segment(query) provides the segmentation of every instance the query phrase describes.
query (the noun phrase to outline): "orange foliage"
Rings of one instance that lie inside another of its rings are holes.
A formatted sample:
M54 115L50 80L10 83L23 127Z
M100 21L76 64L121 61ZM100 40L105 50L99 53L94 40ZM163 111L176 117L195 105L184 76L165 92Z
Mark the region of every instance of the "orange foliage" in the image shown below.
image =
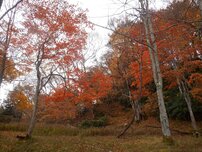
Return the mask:
M107 75L103 73L100 69L93 69L93 70L83 74L80 78L78 82L80 88L79 89L79 94L76 100L76 102L82 102L86 104L87 106L91 106L93 101L98 101L98 100L103 98L103 97L107 96L108 92L110 91L112 86L111 82L111 78Z
M22 89L23 88L18 87L13 90L15 91L10 92L8 96L9 100L14 107L18 110L22 112L29 111L31 110L32 106L32 104L30 100L25 94Z
M171 4L166 10L162 11L154 12L153 15L153 21L155 25L156 35L156 41L159 52L158 51L161 64L161 68L163 76L167 83L166 89L169 89L177 86L177 79L180 81L188 81L189 77L200 69L202 68L202 62L200 58L201 54L201 50L202 46L200 40L196 35L197 22L200 18L199 11L197 8L192 6L188 9L184 9L190 6L187 0L182 2L178 2ZM186 22L191 20L194 24L190 24ZM196 93L196 90L192 90L192 91ZM180 12L184 15L180 15L179 13ZM157 17L161 15L163 17Z
M42 60L41 67L46 74L51 73L50 70L55 71L59 70L61 72L71 71L71 75L74 71L72 68L72 63L82 59L81 52L86 43L87 35L85 28L89 28L90 25L87 19L86 12L79 8L73 5L68 4L66 1L44 1L40 0L40 1L25 2L23 8L25 9L23 15L24 19L22 23L23 28L18 30L16 37L13 41L13 45L19 48L19 51L22 56L22 62L25 64L20 68L25 68L25 72L27 67L32 69L33 66L39 59Z
M66 123L68 119L71 119L76 117L76 105L72 102L67 99L69 98L63 98L63 100L60 96L59 99L55 98L52 94L52 96L42 96L40 97L39 106L39 111L38 116L40 121L51 122L53 122ZM55 99L57 100L55 101L54 99Z
M150 67L151 62L150 64L149 52L147 51L142 51L141 61L140 62L142 63L135 62L135 61L131 63L130 68L130 72L135 81L132 82L131 86L134 86L138 88L139 88L141 84L142 86L142 95L144 96L148 96L150 94L148 88L147 90L146 86L153 81L152 74L151 65ZM141 70L140 68L140 64L142 65Z
M93 103L94 100L98 101L98 100L103 98L107 95L111 88L111 80L109 76L105 75L102 71L98 69L94 69L86 73L85 72L81 74L77 82L73 84L72 83L72 88L66 89L68 88L61 87L56 89L48 96L41 97L40 108L39 116L41 120L52 121L63 121L74 118L76 117L79 109L78 108L77 104L81 103L85 105L85 107L92 107Z

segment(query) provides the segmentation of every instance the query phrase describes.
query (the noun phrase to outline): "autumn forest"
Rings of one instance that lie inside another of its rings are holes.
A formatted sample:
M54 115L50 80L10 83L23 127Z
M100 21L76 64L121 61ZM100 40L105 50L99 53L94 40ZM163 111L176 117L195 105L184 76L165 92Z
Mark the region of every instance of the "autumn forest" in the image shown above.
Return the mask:
M0 0L0 58L0 84L1 90L6 90L8 85L13 84L12 90L8 92L7 97L3 99L0 108L0 152L43 151L64 151L93 152L97 151L122 152L172 151L187 152L195 151L200 152L202 148L202 30L202 0L170 0L167 6L160 9L155 9L151 6L158 1L140 0L135 0L130 10L125 10L127 15L123 17L111 17L107 27L91 22L88 17L88 10L65 0L10 0L7 9L3 7L6 0ZM96 40L89 41L89 31L93 31L97 27L111 31L105 50L96 61L96 49L92 47L97 44ZM115 3L122 3L124 7L132 4L126 0L120 0ZM91 50L88 49L87 45L91 45ZM90 63L93 59L97 62ZM1 97L4 92L0 92Z

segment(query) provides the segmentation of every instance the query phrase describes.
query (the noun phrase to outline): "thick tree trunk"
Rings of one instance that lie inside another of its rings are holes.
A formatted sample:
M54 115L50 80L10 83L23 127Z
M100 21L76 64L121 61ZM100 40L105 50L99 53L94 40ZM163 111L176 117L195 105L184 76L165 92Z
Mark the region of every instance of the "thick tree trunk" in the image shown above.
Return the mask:
M152 64L152 70L157 93L159 110L160 112L160 119L162 130L163 136L168 137L172 136L169 128L169 123L167 114L164 101L163 92L163 86L162 79L159 62L157 48L155 41L154 31L153 28L149 12L148 7L148 0L145 0L143 3L143 0L139 0L139 1L141 5L142 12L141 13L142 20L143 20L146 33L146 38L148 49L149 49L150 57Z

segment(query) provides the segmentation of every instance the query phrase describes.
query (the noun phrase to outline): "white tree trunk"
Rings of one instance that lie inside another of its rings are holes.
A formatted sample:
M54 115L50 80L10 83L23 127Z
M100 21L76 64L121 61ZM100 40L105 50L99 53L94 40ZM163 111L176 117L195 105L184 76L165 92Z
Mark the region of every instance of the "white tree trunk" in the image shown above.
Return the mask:
M31 138L33 130L35 126L36 122L36 117L38 109L39 95L40 95L41 87L41 77L40 66L42 61L43 53L43 51L41 56L41 51L38 52L38 53L36 65L37 82L37 83L35 91L34 99L33 102L34 100L33 111L31 117L30 123L28 128L26 137L29 138Z
M146 33L146 37L147 45L149 50L152 67L153 76L156 87L157 94L158 100L158 104L160 115L160 119L163 136L168 137L172 136L169 128L169 123L167 114L164 101L163 92L163 84L162 79L159 62L157 48L157 46L155 42L155 37L153 27L150 16L148 6L148 0L139 0L139 1L141 5L141 15L144 25Z

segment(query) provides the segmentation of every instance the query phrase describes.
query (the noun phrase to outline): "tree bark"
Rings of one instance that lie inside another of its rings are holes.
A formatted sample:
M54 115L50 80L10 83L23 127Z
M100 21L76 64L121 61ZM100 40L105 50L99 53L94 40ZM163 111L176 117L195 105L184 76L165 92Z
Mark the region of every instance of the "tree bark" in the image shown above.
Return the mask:
M37 83L34 99L34 105L32 114L31 119L27 133L27 134L26 136L30 138L32 134L36 121L36 116L38 108L39 97L40 91L40 74L39 67L36 67L37 71Z
M6 63L7 57L7 53L4 51L2 51L2 60L0 66L0 86L1 88L1 84L2 84L5 71Z
M168 118L165 106L163 94L163 84L162 79L159 62L157 48L157 46L155 42L155 37L153 27L151 20L150 14L149 13L148 0L139 0L139 1L141 5L141 16L144 24L146 35L146 39L150 55L150 57L152 64L152 68L153 76L156 88L158 100L158 105L160 113L160 119L163 136L168 137L172 136L171 135Z
M0 0L0 11L3 3L3 0Z
M33 130L35 126L36 122L36 117L38 109L39 95L40 95L41 87L41 77L40 66L42 61L43 55L43 51L41 56L41 51L38 52L38 53L36 65L37 83L35 91L34 100L33 110L30 122L29 127L27 131L26 137L29 138L31 138Z
M198 3L200 11L201 18L202 20L202 0L198 0Z

